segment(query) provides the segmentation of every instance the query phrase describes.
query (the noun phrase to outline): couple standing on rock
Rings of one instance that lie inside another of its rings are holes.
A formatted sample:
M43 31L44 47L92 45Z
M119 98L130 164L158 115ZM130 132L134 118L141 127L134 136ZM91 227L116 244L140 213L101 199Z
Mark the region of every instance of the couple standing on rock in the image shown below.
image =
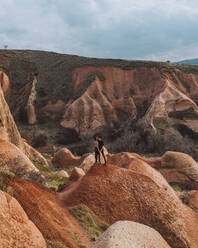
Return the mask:
M97 164L98 160L100 164L101 163L100 159L100 155L101 153L104 159L105 163L106 166L106 158L104 152L104 143L101 136L97 135L93 137L94 139L95 156L95 164Z

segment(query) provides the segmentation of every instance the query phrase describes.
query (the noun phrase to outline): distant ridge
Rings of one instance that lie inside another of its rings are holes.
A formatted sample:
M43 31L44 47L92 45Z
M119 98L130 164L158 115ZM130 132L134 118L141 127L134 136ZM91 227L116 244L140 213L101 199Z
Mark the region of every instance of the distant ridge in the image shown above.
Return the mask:
M194 59L184 60L176 62L178 64L187 64L198 65L198 58L196 58Z

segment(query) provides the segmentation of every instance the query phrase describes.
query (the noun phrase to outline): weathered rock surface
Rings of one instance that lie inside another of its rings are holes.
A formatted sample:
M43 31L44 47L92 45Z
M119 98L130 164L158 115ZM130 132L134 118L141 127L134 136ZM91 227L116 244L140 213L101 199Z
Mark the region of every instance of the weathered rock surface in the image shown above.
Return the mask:
M48 165L46 160L41 154L31 147L22 139L15 123L8 106L5 100L3 91L1 87L0 88L0 139L3 140L7 141L15 145L16 146L28 156L30 160L37 162L44 165Z
M189 178L191 181L198 182L198 165L194 159L190 156L184 153L169 151L168 151L160 158L151 160L143 158L139 156L139 158L148 163L154 167L160 170L163 169L170 169L177 170L177 172L178 172Z
M0 166L1 168L5 168L12 172L16 175L21 177L25 177L33 180L38 181L41 183L45 182L45 178L41 175L40 171L36 168L30 160L18 147L11 143L6 141L0 140Z
M73 181L77 181L84 176L85 176L85 173L83 169L76 167L72 170L72 171L70 175L69 179Z
M2 71L0 71L0 84L5 95L6 94L9 92L10 86L10 81L7 75L7 74Z
M87 247L91 247L91 243L87 234L79 224L77 220L71 215L66 207L62 207L57 201L55 192L52 191L46 187L29 181L14 177L4 177L4 186L11 191L17 200L18 200L25 211L29 218L37 227L41 232L46 240L54 244L58 243L60 244L58 247L64 246L72 248L79 248L79 242Z
M80 166L81 170L82 168L84 172L87 173L89 169L93 166L95 162L95 158L94 154L89 154L83 161Z
M84 93L74 101L71 102L66 109L64 116L64 120L60 124L66 128L73 128L78 132L82 134L97 132L98 131L105 126L114 122L119 122L123 118L134 119L137 114L137 110L135 100L139 98L140 100L142 90L140 85L142 80L143 74L147 79L147 83L150 84L154 76L159 82L159 84L163 84L163 80L160 77L159 71L154 68L150 69L149 74L147 69L143 67L138 70L122 70L124 69L108 66L98 68L94 66L89 66L81 68L75 68L72 73L73 80L75 84L76 89L80 88L83 83L91 73L99 70L103 77L96 76L92 83L87 88ZM153 94L154 95L160 90L152 86ZM148 87L147 95L151 96L151 89ZM133 96L136 95L136 99Z
M93 248L116 248L120 247L127 248L171 248L158 232L151 228L142 224L137 223L129 221L118 221L111 226L102 234L98 240L94 243Z
M42 235L35 225L29 219L21 206L16 199L15 199L8 194L4 192L0 191L0 210L1 208L0 215L0 247L5 248L42 248L46 248L46 244L44 239Z
M193 190L189 192L189 203L190 207L194 209L194 210L198 212L198 190Z
M162 91L156 97L153 101L146 114L144 118L147 123L151 125L155 130L155 127L153 121L156 119L160 119L160 118L164 119L168 119L169 115L167 114L171 113L183 111L188 111L186 110L192 109L192 112L198 113L197 104L193 101L179 90L178 90L174 84L170 79L166 79L165 84Z
M36 85L36 101L32 101L28 108L31 117L35 117L29 122L31 123L41 119L45 115L46 122L53 121L61 122L61 125L66 128L72 128L81 134L90 134L102 129L105 125L114 126L114 122L119 122L125 120L145 117L149 125L158 128L157 122L161 121L165 124L165 128L179 123L188 127L194 132L198 133L197 125L198 121L197 108L196 104L198 100L197 94L198 70L196 66L178 65L177 64L146 61L113 60L88 58L40 51L22 51L6 50L0 52L0 64L8 72L10 84L8 92L8 97L10 106L14 114L19 117L21 106L28 107L28 98L22 97L31 95L34 78L37 77L38 81ZM54 81L57 86L54 91Z
M138 172L137 173L128 169L119 168L109 164L105 166L94 165L83 178L77 188L72 192L67 193L67 188L61 194L62 199L67 206L83 203L91 209L103 220L110 224L120 220L130 220L144 224L152 227L161 234L171 247L192 247L196 247L198 240L198 215L189 208L182 204L178 197L173 193L168 183L165 188L148 176L146 176Z
M62 177L69 178L69 174L66 172L68 171L62 170L55 172L55 174Z
M63 148L59 150L59 151L55 153L53 157L52 162L54 166L54 167L58 168L62 168L71 166L76 164L77 165L81 163L86 155L81 157L78 157L74 156L70 150L66 148Z
M169 191L170 194L175 194L174 189L173 191L171 187L167 187L167 182L161 173L160 173L149 165L149 164L144 161L139 158L141 158L140 156L136 156L136 154L124 152L120 153L119 153L108 156L108 162L112 164L116 165L120 167L129 169L137 173L139 173L146 176L150 178L157 184L161 187L162 187L166 190Z

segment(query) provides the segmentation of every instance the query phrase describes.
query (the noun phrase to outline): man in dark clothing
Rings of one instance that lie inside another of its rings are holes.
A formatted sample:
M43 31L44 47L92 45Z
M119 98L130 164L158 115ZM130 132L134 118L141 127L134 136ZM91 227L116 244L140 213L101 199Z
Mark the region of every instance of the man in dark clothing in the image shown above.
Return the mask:
M106 158L104 152L104 143L101 136L97 136L96 139L98 142L98 146L99 154L100 152L101 153L104 159L105 163L106 166ZM99 155L99 162L100 160L100 154Z

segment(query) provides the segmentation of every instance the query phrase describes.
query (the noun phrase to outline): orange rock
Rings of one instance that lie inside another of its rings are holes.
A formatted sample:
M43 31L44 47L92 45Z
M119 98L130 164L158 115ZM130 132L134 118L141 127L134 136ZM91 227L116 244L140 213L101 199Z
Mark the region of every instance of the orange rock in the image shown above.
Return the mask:
M62 148L57 152L55 153L53 158L52 160L52 164L57 168L62 168L71 166L76 164L76 165L81 163L84 158L84 156L80 157L75 157L72 153L71 151L66 148Z
M93 210L95 214L108 223L111 224L119 220L129 220L141 223L152 227L161 234L171 247L177 247L186 248L187 246L191 247L195 247L198 242L198 215L189 208L182 204L182 203L167 183L165 188L163 184L161 185L152 177L148 175L146 176L139 172L135 172L128 169L119 168L119 167L108 164L107 166L93 166L83 178L77 188L75 188L73 192L67 192L67 188L61 194L64 203L68 206L83 203Z
M15 145L16 146L25 153L30 160L37 162L43 165L47 165L48 164L45 158L38 152L26 143L21 137L11 113L7 104L5 100L3 91L1 87L0 88L0 139L3 140L7 141Z
M60 170L60 171L55 172L55 174L62 177L69 178L69 174L64 170Z
M85 171L84 173L83 169L76 167L72 170L72 171L70 175L69 179L73 181L76 181L83 177L85 175Z
M16 199L4 192L0 191L0 210L1 208L0 215L0 247L5 248L3 247L16 248L26 248L24 247L33 248L46 248L46 244L44 239L42 235L35 225L29 219L21 206Z
M19 201L29 218L37 227L41 232L46 240L54 244L59 244L60 247L64 246L72 248L79 248L78 240L87 247L90 248L91 244L89 237L79 224L77 220L71 215L66 207L61 206L57 200L55 192L44 186L29 181L14 177L10 178L4 178L4 183L13 193L16 199Z
M183 174L188 177L191 181L198 182L198 165L194 159L190 156L187 154L179 152L168 151L160 158L154 159L152 160L140 157L139 155L139 158L148 163L154 167L158 169L176 169L177 171L178 172Z
M194 191L190 191L189 194L189 204L191 207L192 208L198 212L198 190L192 190Z
M13 144L9 142L4 141L0 141L0 167L3 168L5 167L9 169L9 171L13 172L15 175L23 177L25 176L30 179L39 181L40 182L45 182L45 178L41 175L40 171L39 171L25 154L17 147Z
M10 81L8 77L5 72L0 71L0 84L5 95L9 92L10 88Z

